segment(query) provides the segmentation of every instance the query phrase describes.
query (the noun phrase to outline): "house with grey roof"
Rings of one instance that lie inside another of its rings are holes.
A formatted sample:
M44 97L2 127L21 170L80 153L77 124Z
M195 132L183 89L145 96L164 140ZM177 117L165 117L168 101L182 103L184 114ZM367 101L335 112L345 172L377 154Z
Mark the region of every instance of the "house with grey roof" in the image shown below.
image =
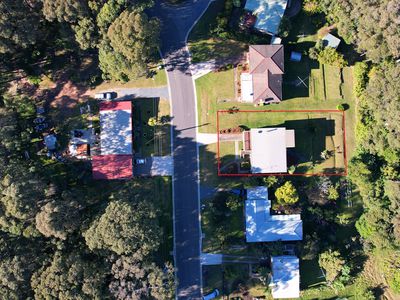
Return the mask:
M281 20L284 14L285 10L287 6L287 0L247 0L245 6L245 10L250 12L256 17L256 21L254 25L254 28L261 32L272 35L276 35L278 32Z
M243 132L243 149L241 155L243 157L250 157L251 173L261 173L265 174L286 173L288 170L287 155L287 148L295 148L295 131L291 129L287 129L284 127L278 127L276 128L253 128Z
M284 73L284 50L283 45L250 45L247 57L248 71L241 73L241 101L255 104L278 103L282 100L282 76Z
M286 298L300 298L300 279L299 262L299 258L295 256L271 256L272 276L270 284L272 295L274 299L279 298L279 299Z

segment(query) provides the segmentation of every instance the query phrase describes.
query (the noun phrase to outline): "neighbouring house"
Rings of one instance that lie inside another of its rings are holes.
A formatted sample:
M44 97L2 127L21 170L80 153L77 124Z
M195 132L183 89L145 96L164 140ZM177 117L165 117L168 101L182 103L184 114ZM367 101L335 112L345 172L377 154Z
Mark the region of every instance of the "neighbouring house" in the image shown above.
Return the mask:
M339 45L341 41L340 39L329 33L322 38L322 45L325 47L329 47L334 48L336 49Z
M251 171L253 173L285 173L288 171L287 160L287 148L295 148L295 132L284 127L279 127L277 128L253 128L243 132L243 145L244 149L242 150L241 157L250 157Z
M95 137L93 129L76 129L71 131L70 136L71 136L68 147L69 153L72 156L79 159L88 159L90 156L91 145L95 143Z
M282 76L284 73L284 49L283 45L250 45L247 57L247 61L250 71L241 73L241 101L250 103L259 104L278 103L282 101Z
M92 156L92 169L94 179L125 179L133 177L132 156L132 105L130 101L102 101L100 104L100 155Z
M284 14L287 4L288 0L247 0L244 9L252 13L257 18L254 25L254 28L263 33L274 35L278 33L281 20Z
M272 276L270 285L272 292L273 298L300 298L300 279L299 262L299 258L295 256L271 256Z
M245 203L246 225L246 242L262 242L285 241L295 241L302 240L303 236L302 222L300 214L284 215L271 215L271 202L268 198L268 187L263 186L247 189L247 199Z

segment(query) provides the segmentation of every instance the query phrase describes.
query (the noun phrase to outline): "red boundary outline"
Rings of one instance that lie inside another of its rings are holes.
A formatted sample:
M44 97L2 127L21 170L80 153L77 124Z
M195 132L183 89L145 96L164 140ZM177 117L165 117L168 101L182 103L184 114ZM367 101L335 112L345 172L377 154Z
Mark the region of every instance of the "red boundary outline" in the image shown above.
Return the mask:
M284 176L348 176L348 171L346 139L346 135L345 112L338 110L332 110L326 109L324 110L243 110L235 111L235 113L254 113L252 112L261 113L272 113L276 112L299 113L319 113L323 112L340 113L342 114L342 120L343 142L343 151L344 159L345 171L341 173L297 173L293 174L285 173L266 173L244 174L240 174L236 173L230 174L220 173L220 166L221 165L220 158L220 149L219 116L220 114L229 113L232 111L228 110L218 110L217 113L217 158L218 176L223 177L251 177Z

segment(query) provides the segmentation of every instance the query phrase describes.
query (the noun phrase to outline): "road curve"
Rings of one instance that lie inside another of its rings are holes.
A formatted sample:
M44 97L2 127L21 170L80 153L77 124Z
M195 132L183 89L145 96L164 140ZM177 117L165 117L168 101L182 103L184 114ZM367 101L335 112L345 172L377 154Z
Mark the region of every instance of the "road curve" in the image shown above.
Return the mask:
M189 55L186 45L187 36L192 27L208 6L211 0L186 0L182 4L173 6L165 3L167 1L157 0L154 8L148 13L152 16L157 16L161 21L162 26L161 33L161 51L166 67L170 94L173 131L172 138L172 154L174 161L173 192L174 210L174 253L177 282L177 299L201 299L201 289L202 279L200 259L201 249L201 232L200 228L198 154L196 139L196 106L195 93L192 76L189 69Z

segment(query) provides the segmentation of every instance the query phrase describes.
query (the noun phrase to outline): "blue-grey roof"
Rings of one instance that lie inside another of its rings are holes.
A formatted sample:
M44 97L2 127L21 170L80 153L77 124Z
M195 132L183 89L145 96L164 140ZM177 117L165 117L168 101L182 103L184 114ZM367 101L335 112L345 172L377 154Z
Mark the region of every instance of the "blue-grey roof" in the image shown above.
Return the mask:
M303 233L301 216L299 214L289 215L270 215L271 202L268 198L268 191L267 187L257 187L255 188L248 189L247 194L247 199L245 204L246 218L246 238L247 242L265 242L282 240L283 241L291 241L302 240Z
M277 256L271 257L272 271L272 278L271 282L272 294L273 298L298 298L300 295L300 280L299 263L299 259L295 256Z
M279 26L287 5L287 0L247 0L246 2L245 9L251 12L258 17L255 24L255 28L261 31L274 35L278 33Z

